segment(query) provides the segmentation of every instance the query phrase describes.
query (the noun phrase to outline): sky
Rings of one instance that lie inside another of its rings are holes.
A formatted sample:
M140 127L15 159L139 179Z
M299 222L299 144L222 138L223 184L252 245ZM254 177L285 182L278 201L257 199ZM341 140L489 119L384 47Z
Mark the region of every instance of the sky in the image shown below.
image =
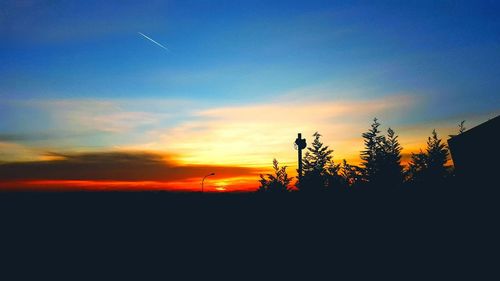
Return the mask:
M362 132L368 130L374 116L382 123L382 129L393 128L399 136L404 158L423 147L433 128L443 138L458 131L457 125L464 119L468 129L500 114L500 3L496 1L20 1L0 1L0 161L0 189L14 189L28 186L33 189L199 190L202 176L215 172L206 182L207 191L247 191L258 187L258 173L268 172L274 158L287 167L290 174L295 175L297 155L292 143L299 132L311 143L313 132L319 131L325 144L334 150L334 161L359 162L359 153L363 148Z

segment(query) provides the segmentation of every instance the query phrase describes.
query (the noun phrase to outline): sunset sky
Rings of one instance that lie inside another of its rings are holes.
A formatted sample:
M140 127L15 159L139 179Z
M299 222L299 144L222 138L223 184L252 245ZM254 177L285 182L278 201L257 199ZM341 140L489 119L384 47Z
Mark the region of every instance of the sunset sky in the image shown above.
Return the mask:
M399 134L404 156L425 147L426 139L434 128L443 139L457 132L457 125L464 119L468 129L500 114L500 1L108 1L0 1L0 189L72 190L143 190L199 190L201 178L208 173L215 172L206 182L207 191L243 191L258 187L258 174L270 170L273 158L289 167L290 174L295 175L297 154L292 143L300 131L310 144L315 130L323 135L322 140L334 150L334 160L359 164L359 151L363 149L362 133L368 129L374 116L380 119L384 131L390 126Z

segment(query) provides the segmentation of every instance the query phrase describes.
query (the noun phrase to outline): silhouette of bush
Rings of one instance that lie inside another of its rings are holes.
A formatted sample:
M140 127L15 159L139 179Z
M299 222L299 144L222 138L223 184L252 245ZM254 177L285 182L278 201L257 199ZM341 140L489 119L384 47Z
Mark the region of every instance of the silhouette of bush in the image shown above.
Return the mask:
M286 170L287 166L279 167L279 162L275 159L273 159L273 163L274 175L272 174L260 175L260 185L258 189L258 193L259 192L282 193L291 191L289 185L292 179L287 175Z
M448 169L445 165L448 160L449 152L447 147L438 136L435 130L433 130L432 135L428 138L426 151L424 153L422 150L418 153L413 153L411 157L411 161L409 164L407 179L408 182L416 184L424 184L433 185L441 182L449 175Z
M363 170L361 167L354 165L348 164L346 160L344 158L340 173L343 179L344 184L348 187L354 187L358 186L362 184L364 180L363 175Z

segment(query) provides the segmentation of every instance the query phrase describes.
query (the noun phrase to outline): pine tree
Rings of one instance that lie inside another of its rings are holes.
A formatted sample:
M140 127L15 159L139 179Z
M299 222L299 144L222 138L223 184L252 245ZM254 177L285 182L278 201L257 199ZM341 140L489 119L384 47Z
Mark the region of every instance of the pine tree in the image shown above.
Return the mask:
M333 150L330 150L328 146L324 145L320 140L321 135L317 132L313 134L314 140L311 147L308 147L303 160L303 173L304 173L298 186L301 191L316 191L323 190L328 184L328 177L334 175L329 173L335 172L335 165L333 164L332 157Z
M320 140L321 135L316 131L313 135L315 138L312 144L312 147L307 147L308 150L305 155L303 162L303 169L306 173L309 172L316 171L321 174L323 174L326 172L327 164L331 162L332 157L331 155L333 151L329 149L329 147L324 145Z
M390 188L396 187L400 185L403 181L403 168L401 164L401 152L402 148L398 141L398 137L390 127L387 131L387 136L384 140L383 145L384 150L382 155L383 161L380 172L383 176L383 184Z
M273 166L274 174L268 174L265 176L261 174L259 182L261 184L257 192L283 193L290 191L289 185L291 181L286 172L287 166L279 167L279 162L275 159L273 159Z
M428 162L426 153L424 153L421 149L419 153L412 153L411 158L411 160L409 164L406 181L414 183L419 184L423 183L427 177L427 162Z
M429 170L429 177L434 180L440 180L444 178L447 174L447 169L445 165L448 160L449 152L447 148L446 144L442 143L442 140L438 138L438 136L435 130L432 131L432 136L428 138L427 147L427 167Z
M381 135L381 131L379 129L380 124L375 117L369 131L362 134L364 139L365 149L361 153L363 172L363 181L371 184L390 189L400 186L403 181L403 169L401 163L401 152L402 148L400 144L397 136L393 129L389 128L387 131L387 136Z
M369 131L362 134L363 139L364 137L365 150L361 152L361 155L364 181L372 183L378 183L380 176L380 171L383 159L382 160L383 152L383 145L385 141L385 137L380 135L380 130L378 129L380 125L377 118L374 118L373 122Z
M449 152L446 146L438 136L435 130L432 131L432 136L428 138L426 151L415 154L412 154L412 159L409 166L407 181L420 184L439 184L448 174L446 163L448 160Z

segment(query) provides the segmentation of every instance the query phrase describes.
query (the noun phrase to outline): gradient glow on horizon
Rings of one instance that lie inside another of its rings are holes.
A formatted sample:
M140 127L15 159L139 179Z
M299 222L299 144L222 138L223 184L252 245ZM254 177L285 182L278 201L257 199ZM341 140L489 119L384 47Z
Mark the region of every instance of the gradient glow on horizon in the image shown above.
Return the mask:
M207 181L207 191L244 191L257 187L258 174L269 170L273 158L288 166L290 175L295 175L296 157L292 142L300 131L310 144L315 130L323 135L322 140L334 150L334 160L359 164L359 152L364 147L360 134L368 129L374 116L380 119L383 130L392 127L400 137L405 161L410 153L425 147L426 138L435 127L442 139L457 132L458 122L467 120L466 127L470 128L500 114L500 4L493 1L407 1L399 3L380 1L114 1L2 1L0 8L0 107L0 170L15 167L28 174L0 177L0 189L23 187L34 189L132 190L141 188L191 191L198 190L200 177L216 170L218 175ZM116 170L108 161L121 160L126 173L94 174L88 167ZM52 173L58 166L61 178L36 176L37 164ZM173 176L161 167L163 159L167 168L182 171L182 176ZM127 177L127 170L137 169L149 176ZM88 174L73 174L74 167L84 167ZM147 172L150 164L159 170L156 174ZM168 46L168 51L153 43ZM146 34L154 43L139 35Z

